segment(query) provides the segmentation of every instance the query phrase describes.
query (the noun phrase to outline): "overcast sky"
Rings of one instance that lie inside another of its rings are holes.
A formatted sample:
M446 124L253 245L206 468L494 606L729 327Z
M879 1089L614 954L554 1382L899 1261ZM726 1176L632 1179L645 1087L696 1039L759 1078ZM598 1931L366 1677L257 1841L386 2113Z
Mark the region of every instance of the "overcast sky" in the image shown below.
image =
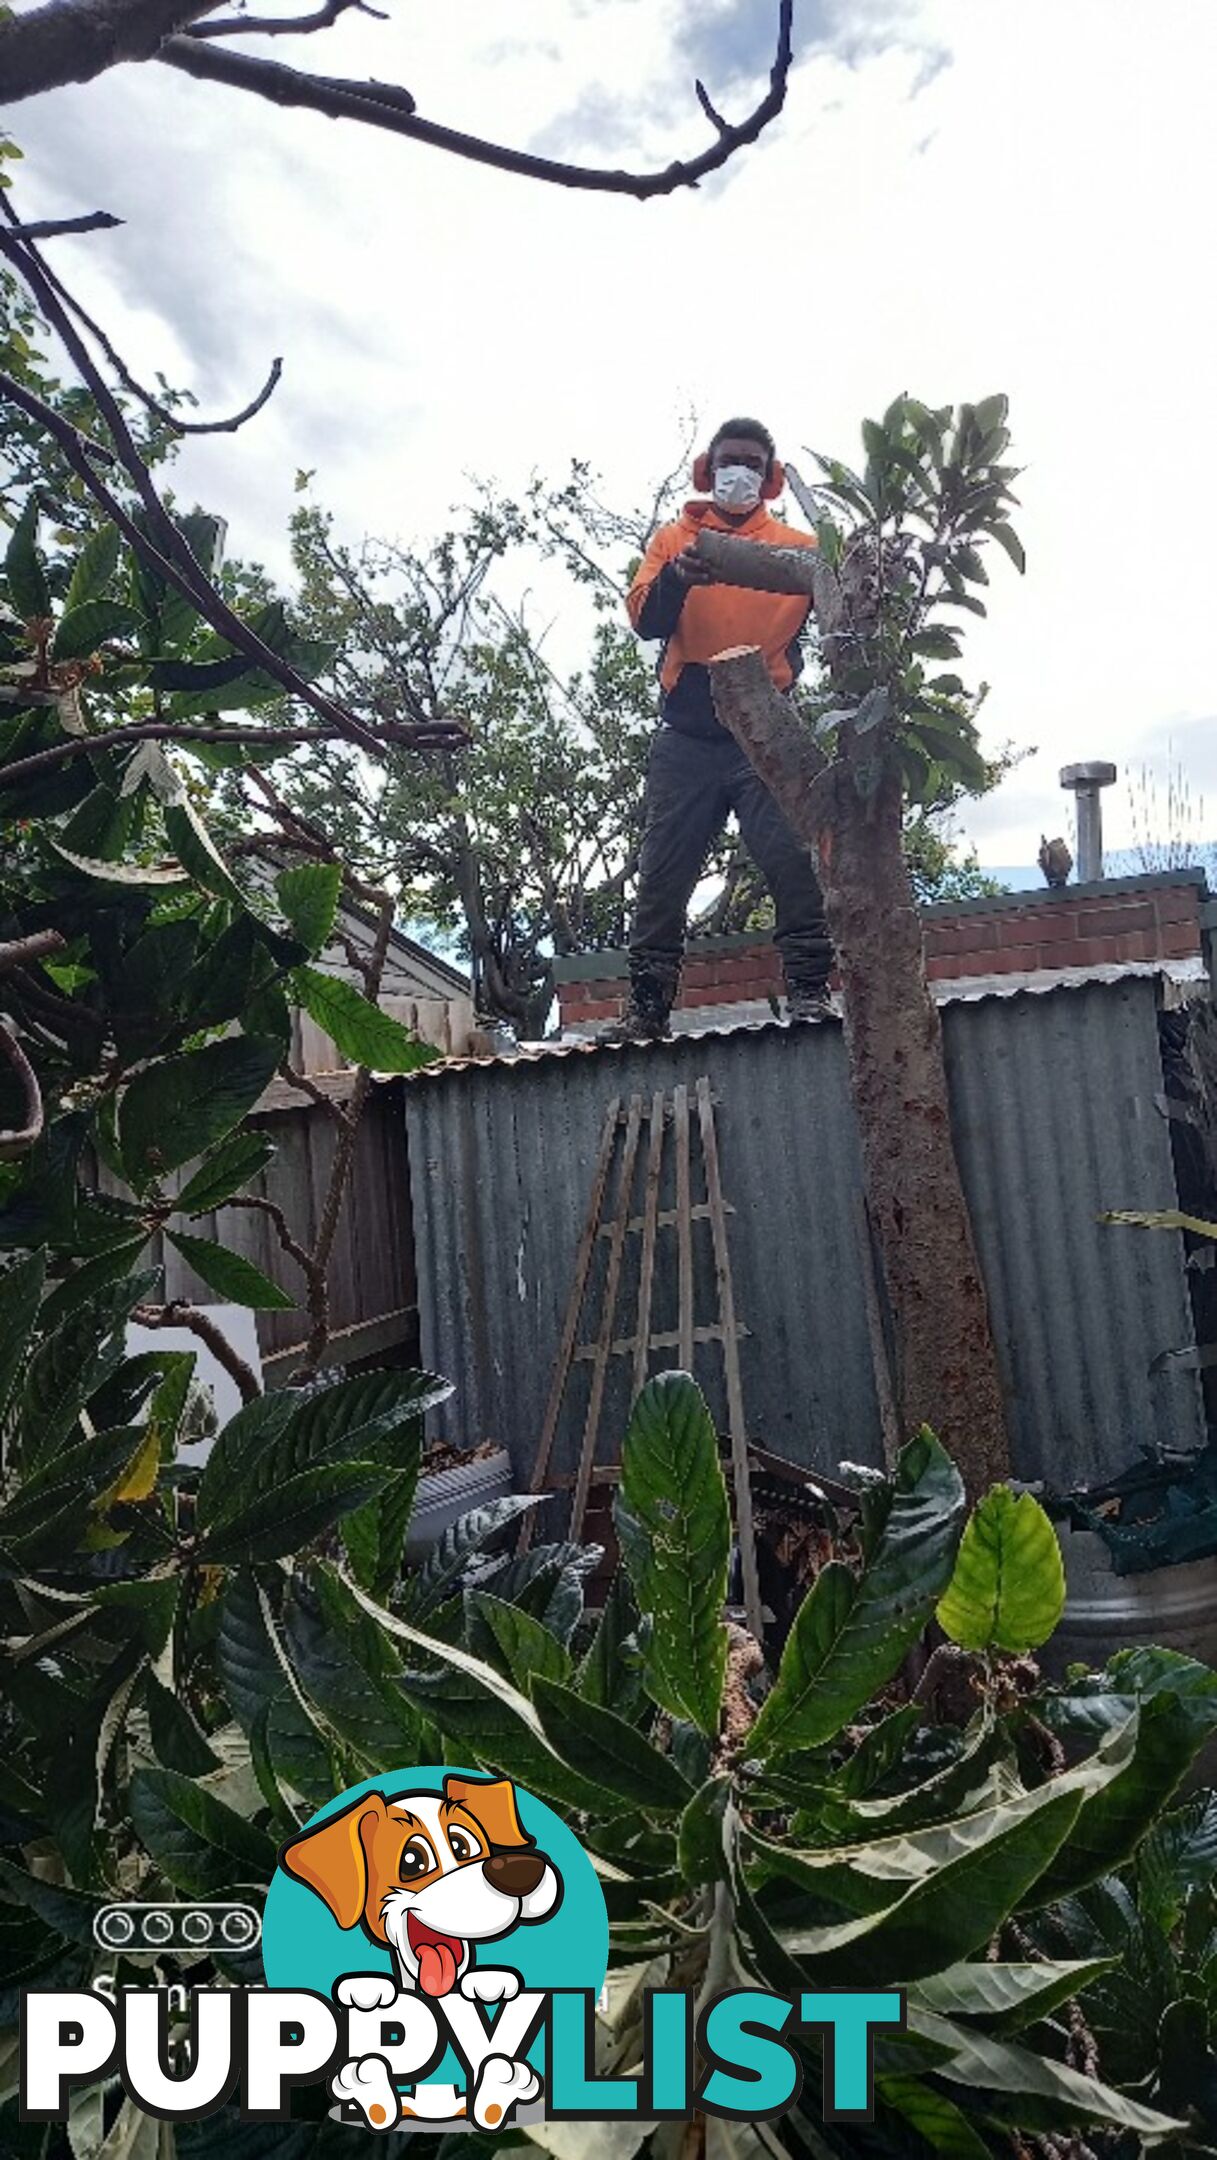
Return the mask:
M16 108L8 120L26 152L20 200L27 213L108 208L128 220L123 232L57 244L56 261L142 369L194 388L207 410L245 401L280 352L286 378L270 408L243 434L190 446L178 486L229 516L231 551L282 567L296 468L308 467L345 533L422 539L439 530L471 471L519 488L535 466L560 474L573 454L589 458L624 503L670 464L682 412L758 411L798 463L805 444L853 456L861 420L905 389L933 404L1009 392L1028 576L994 561L990 622L967 631L969 679L990 681L984 740L1035 748L995 796L969 809L964 830L988 864L1022 863L1067 822L1059 765L1105 755L1122 767L1106 802L1109 840L1130 840L1130 782L1147 762L1164 782L1172 755L1217 819L1217 428L1214 418L1217 6L1199 0L796 0L797 61L785 116L715 182L652 204L560 192L484 170L356 125L296 114L147 65ZM706 132L691 89L697 73L729 115L750 106L770 61L775 0L447 0L385 0L391 22L350 14L328 35L272 48L322 72L405 82L428 118L592 162L650 164L700 149Z

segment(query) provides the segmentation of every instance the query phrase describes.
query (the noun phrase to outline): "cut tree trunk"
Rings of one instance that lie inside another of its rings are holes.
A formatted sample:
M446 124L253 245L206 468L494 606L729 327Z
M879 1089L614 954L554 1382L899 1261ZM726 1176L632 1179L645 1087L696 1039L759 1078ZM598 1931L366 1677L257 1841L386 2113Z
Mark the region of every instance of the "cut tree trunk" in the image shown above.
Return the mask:
M939 1015L925 978L921 928L902 852L902 782L893 758L882 764L877 787L864 798L847 763L829 764L772 683L760 652L750 647L723 653L709 663L715 708L819 863L827 919L841 975L851 1090L860 1136L866 1201L880 1256L896 1345L895 1393L902 1437L926 1423L936 1431L958 1465L973 1499L1010 1471L1007 1434L988 1307L951 1134Z

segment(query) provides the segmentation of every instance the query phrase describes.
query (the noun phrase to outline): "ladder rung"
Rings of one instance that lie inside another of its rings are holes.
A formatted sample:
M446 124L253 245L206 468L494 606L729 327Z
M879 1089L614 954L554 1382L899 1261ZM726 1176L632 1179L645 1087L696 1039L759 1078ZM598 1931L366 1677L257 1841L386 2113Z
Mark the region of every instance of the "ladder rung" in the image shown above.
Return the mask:
M678 1219L676 1209L658 1210L655 1218L657 1227L673 1227ZM690 1220L710 1220L711 1212L709 1203L697 1203L689 1208ZM626 1222L626 1233L640 1233L644 1226L644 1219L640 1216L633 1216ZM602 1238L611 1236L615 1226L613 1222L602 1222L598 1229L598 1236ZM726 1215L733 1215L736 1211L731 1203L724 1201L723 1210Z
M665 1125L674 1121L674 1104L669 1100L664 1104L663 1119ZM622 1105L618 1112L617 1121L619 1127L627 1122L629 1114L628 1106ZM642 1112L642 1122L649 1126L651 1122L650 1104L644 1104ZM721 1099L716 1092L711 1094L710 1100L715 1108L721 1107Z
M721 1342L724 1338L721 1326L715 1323L693 1328L693 1342ZM669 1331L648 1337L648 1350L654 1350L679 1347L679 1331ZM610 1347L611 1356L633 1354L638 1347L637 1336L615 1340ZM574 1360L587 1360L597 1357L598 1345L590 1343L578 1346L573 1354ZM737 1341L752 1332L745 1324L737 1323L734 1331Z

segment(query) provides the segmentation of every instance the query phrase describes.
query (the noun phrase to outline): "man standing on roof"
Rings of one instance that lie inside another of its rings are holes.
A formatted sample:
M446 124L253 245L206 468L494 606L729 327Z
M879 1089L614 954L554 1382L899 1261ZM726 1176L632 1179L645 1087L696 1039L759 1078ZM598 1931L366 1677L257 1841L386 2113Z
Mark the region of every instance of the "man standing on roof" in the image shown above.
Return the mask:
M782 959L790 1019L815 1020L829 1010L827 984L832 958L820 889L810 857L745 755L714 713L707 662L725 648L748 644L761 648L776 687L788 691L802 666L799 644L811 608L808 598L748 590L720 583L694 550L700 529L718 530L770 545L815 546L812 536L776 520L766 505L780 494L785 479L768 429L752 418L725 421L694 465L693 484L705 499L688 502L680 517L656 530L626 599L630 620L641 639L664 639L660 660L661 724L652 743L646 788L639 886L630 946L631 1002L620 1032L628 1039L656 1040L665 1034L680 975L689 903L712 846L733 810L745 845L773 895L776 918L774 940Z

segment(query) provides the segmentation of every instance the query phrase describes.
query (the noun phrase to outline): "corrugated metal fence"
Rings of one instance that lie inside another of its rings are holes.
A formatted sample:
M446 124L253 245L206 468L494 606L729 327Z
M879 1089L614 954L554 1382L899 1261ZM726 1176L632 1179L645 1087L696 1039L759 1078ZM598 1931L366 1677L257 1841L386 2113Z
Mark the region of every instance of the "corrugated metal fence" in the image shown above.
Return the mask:
M531 1470L607 1102L708 1076L714 1092L738 1315L749 1331L740 1348L748 1431L775 1454L828 1471L844 1458L877 1464L882 1454L860 1259L860 1163L839 1027L788 1029L773 1026L678 1038L661 1046L587 1050L437 1070L405 1086L423 1359L457 1383L443 1430L468 1443L492 1437L509 1447L520 1478ZM1146 1440L1195 1446L1202 1436L1197 1377L1174 1369L1150 1378L1152 1358L1191 1339L1191 1324L1180 1239L1098 1224L1102 1209L1177 1206L1168 1129L1153 1103L1162 1086L1154 981L1146 978L950 1004L942 1014L957 1146L989 1290L1019 1476L1073 1484L1123 1466ZM576 1366L553 1466L569 1472L577 1452L589 1368ZM614 1456L625 1419L627 1358L618 1358L602 1431ZM674 1240L658 1239L655 1320L675 1308ZM725 1423L717 1346L700 1345L694 1365L721 1423ZM709 1236L705 1221L694 1226L704 1291L699 1317L710 1315ZM618 1332L628 1335L632 1310L625 1303Z

